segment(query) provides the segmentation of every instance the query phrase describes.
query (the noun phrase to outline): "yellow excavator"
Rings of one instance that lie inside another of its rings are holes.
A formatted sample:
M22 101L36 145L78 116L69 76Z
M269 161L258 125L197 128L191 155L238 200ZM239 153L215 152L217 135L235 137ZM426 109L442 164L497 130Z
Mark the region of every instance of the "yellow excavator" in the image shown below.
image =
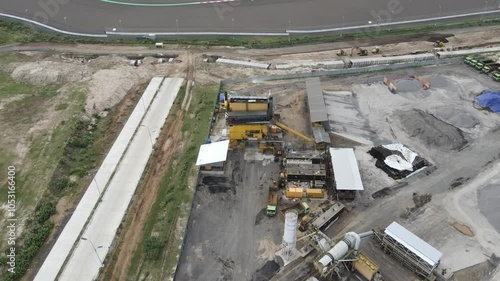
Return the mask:
M434 47L445 47L445 43L439 40L438 40L434 43Z

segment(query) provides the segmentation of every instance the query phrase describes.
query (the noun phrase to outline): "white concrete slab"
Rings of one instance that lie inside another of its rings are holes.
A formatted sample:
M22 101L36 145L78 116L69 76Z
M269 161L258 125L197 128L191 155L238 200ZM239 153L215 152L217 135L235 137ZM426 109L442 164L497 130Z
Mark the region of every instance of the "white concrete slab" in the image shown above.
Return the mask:
M115 171L119 161L132 138L142 118L144 117L145 111L150 104L158 90L164 78L162 77L155 77L151 81L141 99L133 111L112 147L108 153L96 175L79 203L72 216L64 228L43 264L37 274L34 280L39 281L55 280L64 262L67 258L74 244L81 232L97 202L101 194L107 185L112 175Z
M129 146L96 210L81 237L85 237L87 240L79 240L72 254L65 267L59 280L77 281L94 280L98 274L101 266L100 261L104 260L114 239L117 230L128 207L152 151L152 145L151 140L155 142L163 125L183 81L183 78L166 78L151 106Z

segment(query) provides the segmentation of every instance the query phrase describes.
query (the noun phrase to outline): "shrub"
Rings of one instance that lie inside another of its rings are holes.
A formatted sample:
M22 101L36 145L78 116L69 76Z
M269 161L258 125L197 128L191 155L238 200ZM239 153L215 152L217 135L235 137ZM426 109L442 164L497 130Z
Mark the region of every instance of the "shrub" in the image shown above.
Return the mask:
M160 258L162 251L163 253L163 249L165 246L166 242L158 237L153 236L149 236L145 241L144 245L145 259L148 260L156 260Z
M38 223L42 225L46 221L53 215L56 213L56 208L53 202L45 202L41 204L40 205L35 212L35 218Z

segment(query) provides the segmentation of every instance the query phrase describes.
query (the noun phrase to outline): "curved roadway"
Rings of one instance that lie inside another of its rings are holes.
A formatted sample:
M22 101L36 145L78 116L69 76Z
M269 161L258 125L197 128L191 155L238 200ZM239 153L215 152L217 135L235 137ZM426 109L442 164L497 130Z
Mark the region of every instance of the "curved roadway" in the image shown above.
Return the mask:
M13 1L1 1L0 12L34 20L56 28L73 32L100 34L113 30L129 32L283 32L288 29L316 29L367 24L380 24L397 21L490 11L499 9L500 0L477 1L465 0L246 0L217 3L205 3L201 0L36 0L17 0Z

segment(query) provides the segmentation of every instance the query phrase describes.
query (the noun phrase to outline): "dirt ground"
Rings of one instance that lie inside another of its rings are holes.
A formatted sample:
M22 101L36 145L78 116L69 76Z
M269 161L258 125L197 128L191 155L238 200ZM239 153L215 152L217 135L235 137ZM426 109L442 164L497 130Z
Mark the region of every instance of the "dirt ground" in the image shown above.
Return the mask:
M366 153L369 147L361 145L355 149L366 189L350 207L349 218L330 234L334 236L349 230L364 230L388 225L392 220L397 220L443 252L443 267L461 273L471 266L485 262L492 253L499 255L500 238L497 231L499 214L491 195L492 186L498 186L499 180L497 175L500 152L496 143L500 134L498 116L472 108L472 99L483 89L499 87L491 79L461 65L451 65L398 71L393 73L361 75L335 79L322 79L326 102L331 104L333 119L330 124L341 133L333 139L341 146L350 146L353 140L361 144L378 144L390 142L401 142L414 149L434 165L427 175L423 173L406 180L410 184L388 196L374 199L371 194L396 183L374 166L374 160ZM89 116L100 114L124 100L130 107L135 100L125 98L128 93L154 76L186 77L190 82L203 83L226 79L307 71L311 68L299 68L288 71L246 69L202 62L202 55L209 54L277 63L336 59L335 50L355 47L380 47L383 55L394 55L433 50L431 39L437 36L446 37L449 41L446 48L451 49L474 46L486 46L499 44L500 27L449 30L446 34L431 34L394 38L383 38L265 50L217 47L206 49L193 47L189 53L184 47L170 46L160 52L177 56L174 63L157 64L153 57L159 50L143 46L59 45L45 43L0 47L0 51L21 50L22 54L30 58L28 62L13 62L4 67L16 81L38 85L79 83L86 92L85 113ZM198 205L189 224L187 253L181 261L179 272L190 280L258 280L276 268L270 261L272 250L281 240L279 227L262 213L267 195L264 184L276 167L266 159L257 159L234 153L228 163L229 171L235 170L236 177L226 175L231 190L210 192L211 183L200 186L195 198ZM161 176L170 162L173 149L164 147L157 151L152 168L144 180L152 192L144 192L135 201L133 225L125 231L126 242L119 250L117 267L107 270L105 275L119 280L124 278L134 252ZM277 112L284 114L283 122L303 133L310 134L307 119L306 97L303 80L271 83L234 85L232 89L249 95L254 91L264 95L271 89L276 98ZM4 130L0 147L11 147L18 159L22 160L29 146L29 136L52 126L67 117L51 108L34 126ZM391 95L380 82L384 76L400 77L415 74L427 76L432 85L429 92L418 89L419 85L407 80L398 81L399 95ZM164 129L160 138L166 146L178 147L182 145L182 136L175 133L177 122L172 127ZM412 196L414 192L431 195L431 202L415 208ZM143 65L136 68L128 65L130 55L143 55ZM71 204L64 202L57 207L61 210L71 209ZM191 98L187 94L182 108L188 108ZM124 110L117 123L124 122L127 115ZM207 256L211 260L208 267L201 267ZM297 142L297 138L287 135L287 141ZM176 117L181 120L185 113L181 110ZM207 233L192 230L208 228ZM0 108L10 101L1 100Z
M194 200L194 208L189 219L184 251L180 259L176 280L268 280L261 278L273 270L274 266L266 263L274 258L274 250L281 242L282 228L278 216L270 218L265 215L265 210L270 180L278 176L278 166L269 159L255 156L258 150L252 151L248 149L244 151L229 151L224 177L206 174L201 177Z

